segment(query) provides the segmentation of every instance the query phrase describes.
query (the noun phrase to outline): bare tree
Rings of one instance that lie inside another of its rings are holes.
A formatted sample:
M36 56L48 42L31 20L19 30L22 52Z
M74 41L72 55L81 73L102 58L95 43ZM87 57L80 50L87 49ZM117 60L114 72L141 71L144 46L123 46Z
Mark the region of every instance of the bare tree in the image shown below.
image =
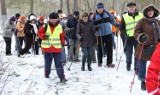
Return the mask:
M76 0L74 0L74 4L73 2L74 6L74 11L78 11L78 1Z
M32 0L30 0L30 13L33 13L33 5L34 1Z
M63 7L63 0L60 0L60 8L62 11Z
M70 14L71 13L70 8L70 0L66 0L67 12L67 14Z
M0 4L2 19L1 17L2 21L1 19L2 22L1 23L1 27L3 30L5 20L7 19L7 14L6 7L5 0L0 0Z

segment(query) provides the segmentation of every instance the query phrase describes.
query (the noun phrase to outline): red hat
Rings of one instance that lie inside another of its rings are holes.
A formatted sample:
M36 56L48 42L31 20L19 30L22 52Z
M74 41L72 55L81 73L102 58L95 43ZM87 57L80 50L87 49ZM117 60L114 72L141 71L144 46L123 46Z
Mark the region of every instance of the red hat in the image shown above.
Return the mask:
M44 17L42 16L40 16L39 19L40 21L44 21Z

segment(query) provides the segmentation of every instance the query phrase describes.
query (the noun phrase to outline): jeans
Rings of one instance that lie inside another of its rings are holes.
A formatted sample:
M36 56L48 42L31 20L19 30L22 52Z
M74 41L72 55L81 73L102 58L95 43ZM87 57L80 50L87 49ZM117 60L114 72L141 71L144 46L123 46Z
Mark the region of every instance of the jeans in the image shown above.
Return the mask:
M133 46L135 50L135 45L127 45L126 43L125 52L126 58L126 62L127 64L131 64L132 63L132 59L133 49ZM135 62L136 64L136 59Z
M65 62L66 62L66 56L65 51L65 47L62 47L61 58L62 63Z
M61 56L60 53L48 53L44 52L44 56L45 66L45 74L48 75L50 74L52 61L54 57L54 61L57 74L59 78L65 78L64 71L61 60Z
M82 66L85 66L86 59L89 67L90 63L91 65L91 61L92 59L91 54L93 50L93 47L82 47L83 56L82 57Z
M138 58L136 58L138 65L138 79L141 81L145 81L146 75L146 69L147 61L145 60L140 59L138 64Z
M20 51L21 51L24 39L24 37L17 37L17 45L18 49L17 47L17 52L20 53Z
M6 55L11 54L11 38L5 37L3 37L6 44Z

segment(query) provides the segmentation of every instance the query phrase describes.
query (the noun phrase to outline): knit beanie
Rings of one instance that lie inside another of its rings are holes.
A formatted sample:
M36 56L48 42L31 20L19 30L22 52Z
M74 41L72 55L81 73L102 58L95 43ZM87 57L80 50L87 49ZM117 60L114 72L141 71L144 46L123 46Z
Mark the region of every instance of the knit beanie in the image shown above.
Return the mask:
M44 17L42 16L40 16L39 19L39 21L44 21Z
M16 18L13 16L8 20L12 21L16 21Z
M20 17L20 15L21 14L17 13L15 15L16 18Z
M101 3L98 3L96 7L97 9L104 8L104 4L100 2Z
M32 20L36 20L36 17L33 15L30 16L30 22Z
M58 18L58 14L53 12L53 14L52 12L49 16L50 19L57 19Z

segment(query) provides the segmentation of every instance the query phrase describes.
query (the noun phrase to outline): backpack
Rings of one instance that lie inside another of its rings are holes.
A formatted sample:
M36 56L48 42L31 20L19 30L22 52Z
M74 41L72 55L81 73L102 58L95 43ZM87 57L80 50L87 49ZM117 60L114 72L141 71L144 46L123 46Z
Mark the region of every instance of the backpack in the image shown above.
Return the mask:
M95 21L96 17L96 13L94 13L93 16L93 21ZM110 15L108 11L105 11L109 17L110 17Z
M48 24L46 23L44 24L45 32L47 31Z

